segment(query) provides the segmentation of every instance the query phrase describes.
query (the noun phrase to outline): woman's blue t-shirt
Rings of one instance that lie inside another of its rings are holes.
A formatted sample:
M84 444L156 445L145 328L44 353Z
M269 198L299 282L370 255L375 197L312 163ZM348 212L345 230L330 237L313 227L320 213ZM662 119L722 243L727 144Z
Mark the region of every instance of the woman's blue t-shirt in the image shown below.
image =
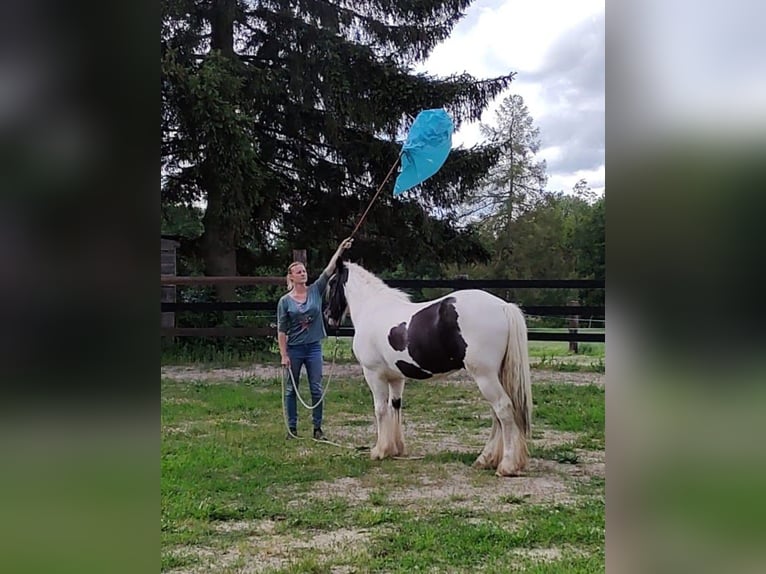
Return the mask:
M323 295L328 283L328 277L323 271L317 280L307 288L307 297L305 303L300 303L288 294L283 295L278 302L277 317L277 327L279 332L286 333L288 346L298 345L317 342L326 337L326 333L322 316L322 309Z

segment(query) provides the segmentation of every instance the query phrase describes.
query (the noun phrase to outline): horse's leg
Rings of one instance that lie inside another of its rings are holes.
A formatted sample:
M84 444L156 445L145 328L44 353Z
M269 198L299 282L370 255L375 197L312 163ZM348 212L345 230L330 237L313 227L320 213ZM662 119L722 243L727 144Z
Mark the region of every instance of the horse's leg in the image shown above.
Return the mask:
M497 374L489 372L478 374L473 374L483 395L491 405L500 423L500 436L497 440L502 440L502 458L497 465L496 474L500 476L512 476L518 474L524 465L523 457L519 457L520 449L516 447L521 439L520 431L515 422L512 402L503 388Z
M490 408L490 410L493 422L489 438L482 452L474 463L474 467L484 469L490 468L495 469L503 458L503 443L500 423L495 413L494 408Z
M406 452L404 441L401 408L403 391L405 382L405 378L389 380L391 405L393 409L393 439L396 451L393 456L404 456Z
M393 418L389 401L389 385L387 380L374 371L364 368L364 376L373 395L374 406L377 428L377 442L370 455L373 460L394 456L396 449L393 430Z

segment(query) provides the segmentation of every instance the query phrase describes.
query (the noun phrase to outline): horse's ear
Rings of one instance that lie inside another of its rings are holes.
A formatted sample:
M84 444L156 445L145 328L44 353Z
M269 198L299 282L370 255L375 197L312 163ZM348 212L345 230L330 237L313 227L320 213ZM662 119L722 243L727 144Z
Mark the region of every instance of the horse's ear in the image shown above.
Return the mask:
M339 255L336 262L335 272L338 273L344 269L344 260L343 255Z

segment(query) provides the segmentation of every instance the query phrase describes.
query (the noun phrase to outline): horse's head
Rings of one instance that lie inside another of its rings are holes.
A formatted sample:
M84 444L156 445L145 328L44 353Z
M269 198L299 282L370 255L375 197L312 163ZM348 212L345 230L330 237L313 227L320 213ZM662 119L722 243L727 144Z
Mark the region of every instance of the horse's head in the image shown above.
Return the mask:
M345 294L345 288L348 277L349 269L340 257L336 264L335 272L330 278L328 282L327 293L328 304L324 312L325 319L331 327L338 327L342 322L348 310L348 306Z

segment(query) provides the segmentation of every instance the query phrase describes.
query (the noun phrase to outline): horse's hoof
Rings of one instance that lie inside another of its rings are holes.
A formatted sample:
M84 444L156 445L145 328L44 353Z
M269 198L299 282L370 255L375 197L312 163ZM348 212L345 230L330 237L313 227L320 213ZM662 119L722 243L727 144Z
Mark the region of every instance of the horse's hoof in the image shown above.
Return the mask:
M490 462L485 459L481 457L478 457L474 462L472 466L477 469L490 469L495 467Z
M520 476L523 469L513 464L504 464L502 461L498 466L496 472L496 476L507 477L511 477Z
M373 460L382 460L384 457L382 453L380 451L376 445L370 452L370 458Z
M518 477L522 476L522 472L518 470L504 471L497 470L495 473L497 477Z

